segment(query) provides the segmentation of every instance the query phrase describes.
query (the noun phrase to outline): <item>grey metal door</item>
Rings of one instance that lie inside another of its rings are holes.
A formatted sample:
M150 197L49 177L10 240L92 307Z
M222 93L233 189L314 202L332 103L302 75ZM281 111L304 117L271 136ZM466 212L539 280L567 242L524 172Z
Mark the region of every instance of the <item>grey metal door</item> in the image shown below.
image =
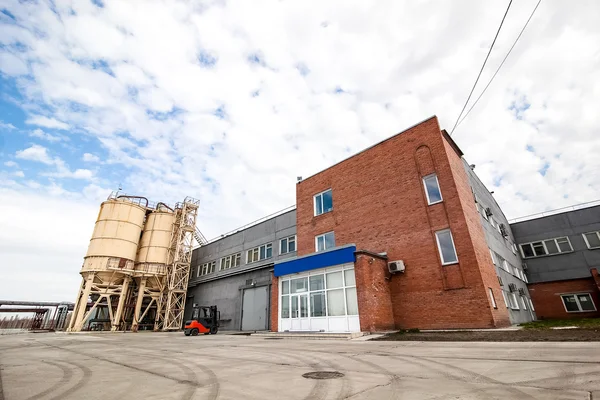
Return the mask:
M263 286L244 290L242 310L242 319L241 330L246 331L266 330L268 327L267 321L268 303L268 286Z

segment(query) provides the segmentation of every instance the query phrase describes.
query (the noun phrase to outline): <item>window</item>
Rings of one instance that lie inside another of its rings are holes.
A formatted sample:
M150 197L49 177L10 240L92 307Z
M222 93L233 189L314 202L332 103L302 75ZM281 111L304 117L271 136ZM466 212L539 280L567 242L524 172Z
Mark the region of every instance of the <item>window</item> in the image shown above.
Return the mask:
M600 248L600 232L588 232L590 233L586 233L582 234L589 250L590 249Z
M332 211L333 207L332 202L332 190L330 189L325 191L314 196L314 211L316 216Z
M535 310L533 303L531 299L528 299L528 301L532 311L536 311Z
M458 260L451 232L449 229L444 230L436 232L436 239L440 256L442 261L442 265L454 264L458 262Z
M358 315L358 307L354 269L353 268L312 275L305 277L289 279L281 282L281 318L314 317L330 317L350 315ZM309 303L304 312L302 306L298 307L298 301L305 301L306 297Z
M596 308L589 292L584 294L576 294L562 295L561 297L564 305L567 312L581 312L596 311Z
M497 309L497 305L495 300L493 292L491 288L488 288L490 297L492 304L492 305L494 309Z
M515 293L510 293L509 299L511 307L511 309L515 310L519 310L519 306L517 297Z
M514 255L515 254L516 256L517 252L517 247L515 243L511 243L511 249Z
M520 245L523 258L530 258L563 253L568 252L572 252L573 250L569 240L567 237L561 237L557 238L522 244Z
M216 272L215 271L216 263L216 261L212 261L201 265L201 266L198 271L199 271L199 276L204 275L205 275Z
M524 310L527 310L528 309L527 304L526 298L523 296L521 296L521 302Z
M508 302L506 294L504 290L502 290L502 294L503 298L506 308L510 307L509 306L509 302Z
M272 244L266 244L247 251L247 263L251 263L270 258L272 257Z
M220 263L219 271L220 269L220 271L240 266L241 264L241 252L236 254L231 255L221 258Z
M497 261L496 257L495 252L490 249L490 254L494 265L497 265Z
M428 204L430 205L438 203L442 201L442 197L437 176L436 174L432 174L423 178L423 181L427 198Z
M316 236L315 239L315 244L316 250L317 252L329 249L335 247L335 237L334 232L329 232L324 234Z
M280 240L280 254L285 254L296 251L296 237L295 235Z

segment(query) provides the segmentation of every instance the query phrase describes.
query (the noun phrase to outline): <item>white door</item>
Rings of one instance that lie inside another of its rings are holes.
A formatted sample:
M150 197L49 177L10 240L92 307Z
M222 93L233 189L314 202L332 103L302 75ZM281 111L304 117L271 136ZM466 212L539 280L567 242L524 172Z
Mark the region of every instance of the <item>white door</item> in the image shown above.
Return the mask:
M308 317L309 313L308 306L308 294L299 294L297 295L292 295L290 299L291 301L291 331L306 331L310 330L310 321Z

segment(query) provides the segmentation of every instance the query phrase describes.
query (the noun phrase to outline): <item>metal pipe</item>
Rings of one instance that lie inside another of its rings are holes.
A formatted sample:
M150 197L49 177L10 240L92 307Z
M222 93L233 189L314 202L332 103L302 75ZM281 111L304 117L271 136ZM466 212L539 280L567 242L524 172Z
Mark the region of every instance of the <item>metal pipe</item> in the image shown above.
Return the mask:
M156 208L158 211L161 205L173 212L174 210L166 204L162 202L158 202L156 205Z
M145 197L139 196L121 195L116 197L118 198L116 199L122 198L141 199L145 200L146 204L145 207L148 207L148 199Z

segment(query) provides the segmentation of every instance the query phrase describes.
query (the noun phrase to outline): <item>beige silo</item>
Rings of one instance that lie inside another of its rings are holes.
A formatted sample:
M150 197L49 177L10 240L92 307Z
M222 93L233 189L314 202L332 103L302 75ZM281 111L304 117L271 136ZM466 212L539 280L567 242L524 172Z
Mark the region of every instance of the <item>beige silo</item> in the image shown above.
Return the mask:
M147 210L147 199L145 203L138 198L126 197L116 197L102 203L81 271L83 279L69 328L72 331L80 331L95 309L99 307L108 307L111 323L111 330L118 330L120 325L125 301L134 270L134 263ZM86 312L88 300L90 295L94 304L90 310Z
M172 255L170 251L174 229L175 215L174 211L160 202L156 210L148 214L144 227L139 245L134 268L134 275L137 288L137 295L131 330L136 331L140 322L148 313L152 307L156 308L165 280L168 266L172 261Z

